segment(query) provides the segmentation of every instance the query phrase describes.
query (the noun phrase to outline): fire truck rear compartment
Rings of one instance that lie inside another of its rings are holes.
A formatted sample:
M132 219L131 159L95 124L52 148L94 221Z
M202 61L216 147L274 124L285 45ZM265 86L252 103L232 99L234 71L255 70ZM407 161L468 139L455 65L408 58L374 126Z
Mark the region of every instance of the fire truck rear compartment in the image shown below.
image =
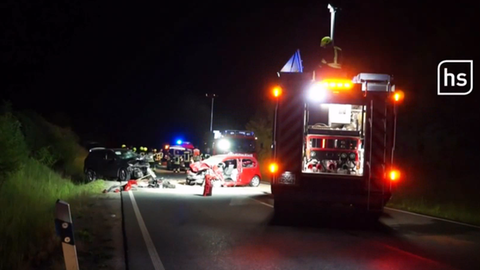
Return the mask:
M302 173L309 173L332 174L343 174L363 176L363 144L365 125L364 119L366 112L366 106L349 104L344 104L314 103L307 106L305 112L304 130L305 132L304 139Z

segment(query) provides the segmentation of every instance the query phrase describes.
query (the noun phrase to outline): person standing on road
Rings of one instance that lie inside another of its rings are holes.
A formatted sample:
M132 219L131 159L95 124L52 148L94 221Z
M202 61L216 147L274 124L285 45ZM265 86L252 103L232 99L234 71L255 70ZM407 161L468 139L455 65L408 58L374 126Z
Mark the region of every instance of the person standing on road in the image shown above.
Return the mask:
M173 171L174 173L178 173L180 172L181 162L181 157L177 155L176 154L173 158Z
M213 186L211 181L213 177L214 180L214 178L211 174L207 173L206 175L205 173L204 185L204 189L203 196L212 196L212 192Z
M204 186L204 191L203 196L212 196L213 183L212 182L213 180L217 180L221 182L222 186L224 184L224 180L223 175L221 170L218 166L214 165L215 166L210 167L205 175Z

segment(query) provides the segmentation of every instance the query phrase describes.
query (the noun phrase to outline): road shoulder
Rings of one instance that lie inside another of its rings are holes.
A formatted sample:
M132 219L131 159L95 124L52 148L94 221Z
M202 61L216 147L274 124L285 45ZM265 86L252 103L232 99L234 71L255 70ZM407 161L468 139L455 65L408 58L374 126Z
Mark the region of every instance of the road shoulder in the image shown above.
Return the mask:
M79 265L81 269L93 269L122 270L126 269L125 262L122 222L121 198L119 193L114 193L102 194L100 190L98 195L92 196L88 202L84 202L77 213L72 213L76 218L74 226L75 230L77 246L77 251L79 259ZM107 186L112 183L106 183Z

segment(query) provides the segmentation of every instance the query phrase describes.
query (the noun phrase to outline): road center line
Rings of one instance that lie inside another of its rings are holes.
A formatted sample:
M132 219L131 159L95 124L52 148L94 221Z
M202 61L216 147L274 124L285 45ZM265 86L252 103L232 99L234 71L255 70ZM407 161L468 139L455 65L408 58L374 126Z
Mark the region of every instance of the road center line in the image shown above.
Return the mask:
M146 245L155 270L165 270L165 269L161 261L153 243L153 242L147 229L144 221L142 217L139 209L133 194L132 191L128 191L132 204L136 217Z

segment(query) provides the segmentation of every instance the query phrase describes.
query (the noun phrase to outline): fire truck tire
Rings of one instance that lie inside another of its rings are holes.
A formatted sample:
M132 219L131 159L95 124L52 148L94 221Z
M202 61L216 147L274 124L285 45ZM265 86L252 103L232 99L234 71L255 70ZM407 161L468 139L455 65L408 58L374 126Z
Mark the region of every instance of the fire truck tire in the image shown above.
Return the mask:
M260 184L260 179L256 174L251 180L249 185L252 187L258 187Z

